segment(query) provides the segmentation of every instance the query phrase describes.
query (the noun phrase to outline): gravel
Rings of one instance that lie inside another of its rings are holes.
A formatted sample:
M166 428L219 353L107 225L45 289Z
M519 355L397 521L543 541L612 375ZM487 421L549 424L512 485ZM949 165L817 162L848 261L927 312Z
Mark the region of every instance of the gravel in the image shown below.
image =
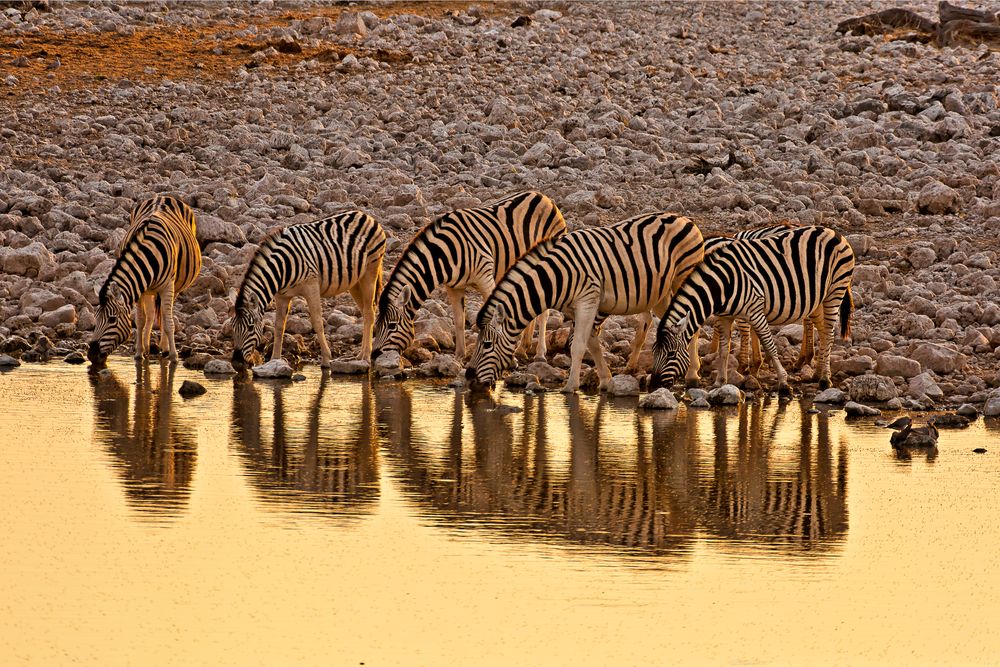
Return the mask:
M351 208L369 211L389 233L387 271L415 231L438 214L529 188L544 191L560 205L571 229L614 222L644 211L672 209L693 217L705 233L731 232L780 220L829 225L848 235L858 254L851 341L834 343L834 384L872 373L890 377L900 395L908 394L910 379L932 370L947 402L982 404L1000 381L1000 280L995 231L1000 225L1000 104L995 81L997 54L987 50L838 35L834 29L840 20L890 6L883 3L758 3L718 7L703 3L591 3L473 6L449 15L445 6L375 6L372 12L301 3L291 15L279 2L228 6L216 3L124 4L58 4L53 11L0 16L0 31L14 47L0 57L0 84L9 92L0 128L0 349L17 356L16 341L44 335L60 349L82 349L95 324L96 288L107 275L133 203L153 192L176 192L197 211L205 261L201 278L177 300L178 342L192 353L226 352L232 295L257 244L270 229ZM438 293L418 313L418 341L429 352L404 355L423 364L455 347L444 294ZM326 304L326 333L336 356L353 353L360 338L360 314L346 294ZM134 68L107 80L90 75L74 45L111 39L112 53ZM635 325L632 318L611 318L601 332L610 365L620 371ZM176 37L178 58L141 58L125 50L149 31ZM286 348L318 357L303 303L293 304ZM785 326L776 339L786 365L797 355L796 330ZM56 35L67 36L58 70L39 45ZM550 332L553 354L563 352L569 326L560 319ZM58 298L28 305L33 290L43 290ZM542 368L538 380L548 385L559 369ZM909 5L931 15L937 7L927 1ZM532 18L526 26L510 27L518 15ZM479 303L470 298L469 321Z

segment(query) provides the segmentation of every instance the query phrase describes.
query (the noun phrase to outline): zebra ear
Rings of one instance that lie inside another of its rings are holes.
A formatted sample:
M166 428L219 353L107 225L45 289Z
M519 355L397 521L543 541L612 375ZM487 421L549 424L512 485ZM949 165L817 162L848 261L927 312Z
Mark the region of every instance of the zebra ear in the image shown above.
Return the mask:
M674 336L678 336L682 334L685 330L688 324L688 317L686 314L682 319L672 326L668 324L667 328L670 334Z
M500 328L503 324L507 317L506 307L502 304L498 304L494 310L493 316L491 319L491 327Z
M396 301L396 305L400 307L407 307L412 297L412 290L409 285L405 285L402 289Z

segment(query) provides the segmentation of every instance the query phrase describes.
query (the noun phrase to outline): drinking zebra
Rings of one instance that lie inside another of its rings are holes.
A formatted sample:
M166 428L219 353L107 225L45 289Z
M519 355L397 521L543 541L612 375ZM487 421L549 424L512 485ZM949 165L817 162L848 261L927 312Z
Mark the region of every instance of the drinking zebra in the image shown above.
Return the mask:
M631 348L629 366L634 367L651 321L650 311L662 313L679 285L703 259L703 237L697 226L687 218L667 213L641 215L606 227L574 231L558 239L542 242L515 264L501 280L478 314L480 336L468 375L484 385L492 385L513 360L515 339L530 321L548 309L560 310L575 320L575 333L571 347L571 369L564 391L571 392L579 388L581 363L586 349L594 358L602 389L608 385L610 374L603 357L595 323L610 315L643 314L643 320Z
M304 297L308 305L310 321L319 340L322 366L329 367L332 357L324 330L321 299L348 291L362 311L363 327L360 359L368 359L370 355L375 299L379 291L386 237L382 227L370 216L360 211L349 211L311 222L287 226L264 239L251 260L236 298L233 331L234 350L232 360L235 367L242 368L255 356L263 334L263 316L271 301L275 302L274 335L271 359L281 359L284 332L291 299L297 296Z
M402 353L414 338L414 318L417 310L438 285L445 285L454 316L456 357L461 361L465 356L465 295L468 288L476 289L484 298L492 292L497 280L529 249L538 242L563 235L566 227L562 214L550 198L538 192L522 192L481 207L450 212L422 228L406 248L392 272L380 297L375 332L375 355L392 350ZM539 317L539 340L535 356L544 360L546 317ZM533 326L527 330L523 346L526 352L532 333Z
M119 257L98 293L99 299L95 328L88 351L88 357L92 363L102 363L113 350L128 339L133 334L129 311L135 310L135 358L139 359L150 353L150 336L154 319L160 318L160 351L176 362L178 357L175 343L173 310L175 298L195 281L201 269L201 252L196 236L196 220L193 211L175 196L157 195L139 203L132 209L129 228L119 248Z
M756 375L763 363L759 339L752 331L748 321L739 317L735 323L740 334L741 342L738 372ZM739 232L732 237L722 236L714 236L705 238L705 256L707 257L716 250L736 240L743 240L776 237L795 229L790 223L783 223ZM799 367L811 361L814 353L813 327L811 321L807 319L803 321L803 336L801 352L795 366ZM720 329L716 326L711 344L711 352L718 352L721 338Z
M778 237L735 241L715 250L691 274L678 291L658 326L651 387L668 386L688 368L690 354L687 347L708 316L719 316L722 323L717 385L727 382L729 336L734 318L745 318L759 338L776 371L780 391L787 392L787 374L780 362L770 326L810 319L819 331L817 375L822 388L828 387L830 379L829 359L832 346L834 326L839 317L842 338L848 338L850 314L853 308L850 287L855 261L851 246L838 232L821 227L800 227Z

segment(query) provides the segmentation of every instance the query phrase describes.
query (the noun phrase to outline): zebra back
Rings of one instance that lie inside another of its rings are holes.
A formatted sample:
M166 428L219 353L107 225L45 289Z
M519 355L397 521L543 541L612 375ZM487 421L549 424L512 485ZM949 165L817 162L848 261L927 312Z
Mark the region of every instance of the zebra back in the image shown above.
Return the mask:
M409 286L413 294L413 304L418 307L439 284L462 285L486 272L494 280L506 272L513 263L539 241L563 235L566 228L565 221L555 202L541 193L528 191L519 193L480 207L450 212L424 226L408 244L387 281L379 302L379 313L384 312L392 299L398 297L404 287Z
M293 287L308 279L318 278L322 294L345 291L355 284L374 263L380 265L385 251L386 234L376 220L368 214L358 211L349 211L318 220L284 227L265 238L257 249L245 273L235 304L237 311L243 310L251 297L257 299L262 308L266 308L276 294Z
M501 304L519 330L548 308L561 310L569 306L585 289L601 290L600 313L605 314L625 314L648 310L668 297L703 259L703 238L697 226L688 218L668 213L638 215L610 226L577 230L555 240L537 245L504 275L479 312L477 322L482 328Z
M157 195L135 205L130 215L130 226L119 247L119 255L99 293L100 305L106 303L108 289L113 283L121 286L134 303L142 293L159 287L173 279L175 296L191 285L198 277L201 267L201 252L196 236L196 222L194 212L175 196Z
M755 239L735 240L718 248L699 265L681 287L660 323L660 331L673 327L687 317L686 338L690 337L713 314L739 315L751 297L762 296L766 304L765 315L771 324L785 324L798 321L811 314L827 299L848 292L855 261L853 251L842 235L831 229L815 226L805 226L788 230L780 234Z

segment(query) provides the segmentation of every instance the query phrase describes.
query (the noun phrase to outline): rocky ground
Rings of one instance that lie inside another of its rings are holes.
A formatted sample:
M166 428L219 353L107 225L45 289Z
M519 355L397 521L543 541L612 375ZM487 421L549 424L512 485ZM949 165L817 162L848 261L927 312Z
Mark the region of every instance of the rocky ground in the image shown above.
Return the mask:
M134 201L154 192L176 192L197 209L204 260L203 276L179 301L180 341L195 365L226 350L231 296L258 241L268 229L357 206L377 216L390 236L387 271L415 230L438 214L528 188L546 192L560 204L571 228L607 223L649 210L674 210L694 217L705 233L731 232L780 220L825 224L848 234L858 254L852 343L835 349L835 381L847 389L865 374L885 379L860 381L916 406L986 400L1000 368L1000 199L998 54L983 47L951 47L835 34L839 20L890 6L882 3L583 3L327 5L265 2L229 7L219 4L97 2L52 5L50 12L14 7L0 11L0 270L0 353L34 359L81 348L94 325L95 289L107 275ZM419 345L406 355L429 372L449 374L462 365L443 355L454 343L442 296L421 313ZM359 313L347 297L327 308L328 336L336 352L352 354L359 339ZM612 365L623 366L634 323L624 319L607 323L603 333ZM292 310L287 349L306 357L316 352L303 304ZM535 370L559 377L568 330L556 316L552 330L553 366ZM802 333L795 326L781 329L779 346L791 360ZM932 15L932 2L911 6Z

